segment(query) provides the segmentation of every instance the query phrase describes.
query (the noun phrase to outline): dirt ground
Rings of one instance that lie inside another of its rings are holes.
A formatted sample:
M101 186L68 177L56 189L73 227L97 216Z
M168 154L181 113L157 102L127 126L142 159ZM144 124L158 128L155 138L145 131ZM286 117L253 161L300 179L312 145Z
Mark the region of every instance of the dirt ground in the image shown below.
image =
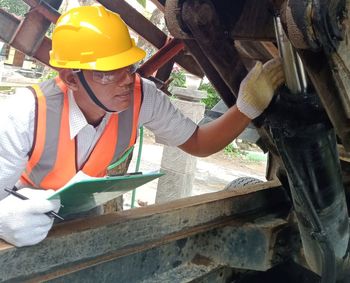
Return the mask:
M244 160L243 158L239 157L232 157L228 156L223 152L225 151L221 151L217 153L205 158L207 162L215 164L220 167L231 168L229 169L234 170L243 171L250 175L259 175L263 176L265 175L265 171L266 163L264 162L255 162Z
M194 181L192 191L192 195L196 195L218 191L224 189L225 185L237 178L247 176L265 180L265 172L266 162L255 162L245 160L241 157L230 157L224 154L224 150L205 158L197 158L197 162ZM146 132L144 138L140 169L142 171L152 171L160 169L162 156L163 146L154 142L154 137L150 134ZM136 190L136 199L135 206L140 206L153 204L155 201L158 179L144 185ZM130 208L131 197L131 193L124 194L124 209ZM134 170L136 162L136 158L138 147L136 147L134 151L134 157L129 168L129 172Z

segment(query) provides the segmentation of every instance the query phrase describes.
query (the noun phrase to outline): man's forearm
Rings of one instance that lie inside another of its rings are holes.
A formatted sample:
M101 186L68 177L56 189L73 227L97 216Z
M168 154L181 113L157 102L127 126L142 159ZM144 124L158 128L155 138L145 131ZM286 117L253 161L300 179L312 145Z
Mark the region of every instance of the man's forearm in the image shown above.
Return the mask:
M191 138L179 147L183 150L188 153L196 156L203 157L208 156L221 150L233 140L247 127L251 120L237 109L236 105L232 107L220 117L213 121L209 123L199 127L191 137Z

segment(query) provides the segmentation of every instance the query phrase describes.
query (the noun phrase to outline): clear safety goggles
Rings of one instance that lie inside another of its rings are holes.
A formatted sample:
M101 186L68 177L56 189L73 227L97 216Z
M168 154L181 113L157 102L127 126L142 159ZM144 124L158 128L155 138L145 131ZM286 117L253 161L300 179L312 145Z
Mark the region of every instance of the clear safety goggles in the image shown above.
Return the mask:
M92 77L93 81L103 85L106 85L118 82L125 78L125 74L131 75L135 73L137 69L137 65L135 64L133 65L122 68L110 71L101 71L93 70L92 73ZM82 71L80 70L76 70L73 72Z

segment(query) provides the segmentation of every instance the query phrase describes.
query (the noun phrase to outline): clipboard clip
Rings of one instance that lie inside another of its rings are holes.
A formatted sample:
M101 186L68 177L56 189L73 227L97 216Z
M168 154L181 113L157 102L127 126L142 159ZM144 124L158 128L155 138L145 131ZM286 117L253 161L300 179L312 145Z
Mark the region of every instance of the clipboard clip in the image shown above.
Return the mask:
M136 172L125 173L123 174L124 173L110 175L107 177L112 177L121 176L125 177L129 176L140 175L144 174L140 171L138 171Z

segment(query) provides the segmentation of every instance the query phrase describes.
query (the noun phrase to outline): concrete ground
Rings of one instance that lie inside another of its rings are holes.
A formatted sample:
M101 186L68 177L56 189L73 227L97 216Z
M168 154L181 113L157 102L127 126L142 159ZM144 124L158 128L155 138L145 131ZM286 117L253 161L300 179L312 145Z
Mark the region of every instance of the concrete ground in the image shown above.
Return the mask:
M222 190L228 183L237 178L242 177L254 177L265 181L265 170L266 162L262 161L259 162L255 161L253 162L244 160L238 157L234 158L227 157L223 151L209 157L203 158L197 158L197 164L193 186L192 195L196 195L214 192ZM146 132L144 139L141 161L140 171L152 171L160 169L162 156L163 146L154 142L154 138ZM158 180L155 180L140 187L136 190L136 196L135 207L153 204L155 201ZM124 209L129 209L131 201L131 192L124 194ZM135 149L133 159L129 167L129 172L134 171L135 167L138 147Z

